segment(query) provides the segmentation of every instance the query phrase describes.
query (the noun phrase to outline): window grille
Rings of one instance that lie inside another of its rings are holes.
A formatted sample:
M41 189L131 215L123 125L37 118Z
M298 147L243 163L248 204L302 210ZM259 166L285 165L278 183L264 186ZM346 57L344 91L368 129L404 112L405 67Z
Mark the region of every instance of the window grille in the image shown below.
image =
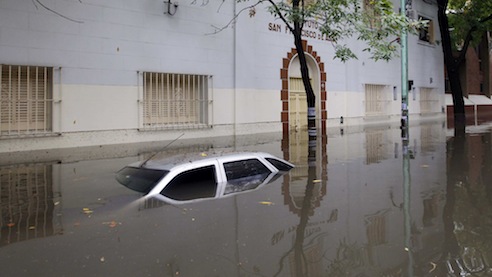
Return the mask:
M378 115L382 115L386 114L387 110L387 106L389 101L388 98L390 94L389 87L384 85L366 84L365 87L365 97L366 103L365 101L366 114L367 116Z
M52 84L53 68L49 67L30 66L0 65L0 136L14 136L44 134L52 132Z
M420 88L420 105L421 113L424 114L431 113L437 109L435 108L440 109L437 105L438 100L436 99L437 95L432 88Z
M144 72L144 79L143 110L143 129L168 128L193 128L208 127L208 96L211 76L203 75L175 74L169 73L158 73Z

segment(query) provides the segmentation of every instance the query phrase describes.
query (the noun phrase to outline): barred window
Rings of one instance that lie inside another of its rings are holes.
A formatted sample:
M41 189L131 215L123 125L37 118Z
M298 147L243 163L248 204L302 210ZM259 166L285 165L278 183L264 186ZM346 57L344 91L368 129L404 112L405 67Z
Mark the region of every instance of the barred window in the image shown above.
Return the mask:
M47 133L52 133L52 85L53 67L5 65L0 65L0 136L9 136L32 135Z
M382 115L386 114L389 101L390 91L390 86L370 84L365 84L365 100L366 114L367 116L378 115Z
M191 128L208 127L208 97L210 81L211 76L203 75L177 74L167 73L158 73L144 72L143 118L143 125L144 129L164 128Z

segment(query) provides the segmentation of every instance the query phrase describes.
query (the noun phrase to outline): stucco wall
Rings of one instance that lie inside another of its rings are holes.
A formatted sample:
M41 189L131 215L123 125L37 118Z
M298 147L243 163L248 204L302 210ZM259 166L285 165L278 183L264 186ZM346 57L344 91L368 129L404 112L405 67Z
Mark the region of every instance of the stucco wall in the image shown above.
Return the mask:
M0 3L0 64L54 66L54 84L53 131L61 133L65 139L79 135L80 144L88 136L82 132L119 132L132 133L130 141L145 141L156 138L138 130L141 126L141 108L139 102L142 85L142 72L156 72L212 75L209 122L214 125L212 129L191 132L198 136L223 134L218 129L230 134L279 130L282 108L280 93L282 82L280 75L283 60L293 48L293 38L284 24L266 11L266 4L257 6L255 17L249 17L247 12L241 14L235 22L231 22L234 13L246 7L250 3L218 2L211 1L206 5L177 1L178 7L174 15L165 14L166 8L162 1L100 0L71 1L53 0L45 3L69 20L46 10L30 1L5 0ZM341 116L347 119L344 124L363 124L365 115L364 84L380 84L397 87L398 97L388 103L388 118L397 118L400 112L400 63L398 59L388 62L373 62L361 51L365 46L353 38L346 40L360 58L343 63L333 59L334 52L332 44L321 36L318 28L314 24L304 27L308 34L305 38L322 62L326 73L326 106L328 121L336 125ZM432 46L419 44L415 36L409 36L409 76L417 87L433 87L440 94L443 90L442 52L437 44ZM426 16L434 16L436 7L414 0L415 10L424 10ZM108 133L103 135L92 134L86 144L103 144ZM5 139L3 145L10 144L0 151L19 148L20 142ZM410 102L410 113L419 113L417 102ZM173 136L162 131L163 138ZM45 145L55 144L53 139ZM438 28L434 28L438 37Z

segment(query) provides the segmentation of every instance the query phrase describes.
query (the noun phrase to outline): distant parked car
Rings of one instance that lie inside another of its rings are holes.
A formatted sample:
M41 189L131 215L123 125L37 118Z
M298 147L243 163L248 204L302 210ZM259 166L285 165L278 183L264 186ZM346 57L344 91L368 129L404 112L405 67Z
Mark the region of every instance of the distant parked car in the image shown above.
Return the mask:
M284 160L267 153L255 152L221 153L208 154L204 153L186 154L169 158L134 163L123 168L116 173L116 178L119 183L148 197L154 197L172 202L177 201L187 201L196 199L220 197L249 190L255 189L274 180L281 173L289 171L294 165Z

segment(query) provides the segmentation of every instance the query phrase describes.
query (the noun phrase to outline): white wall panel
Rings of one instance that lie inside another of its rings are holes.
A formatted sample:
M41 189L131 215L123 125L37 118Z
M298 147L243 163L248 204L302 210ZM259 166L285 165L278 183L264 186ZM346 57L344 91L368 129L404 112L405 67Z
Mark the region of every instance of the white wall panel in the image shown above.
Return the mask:
M79 85L62 85L62 99L61 103L63 112L62 121L62 132L73 132L103 130L136 129L138 126L138 116L137 87L123 86L101 86Z

